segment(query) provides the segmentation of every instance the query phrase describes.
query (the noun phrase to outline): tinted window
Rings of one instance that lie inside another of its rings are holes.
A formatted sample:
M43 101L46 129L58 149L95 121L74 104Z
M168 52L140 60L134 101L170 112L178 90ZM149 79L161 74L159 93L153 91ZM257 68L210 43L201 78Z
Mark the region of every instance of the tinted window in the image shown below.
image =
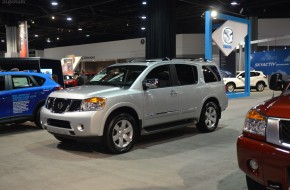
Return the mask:
M18 76L12 76L12 79L13 89L21 88L25 88L34 86L34 85L30 78L26 76L20 76L16 75Z
M221 81L221 77L217 68L218 67L212 66L203 66L202 68L204 76L204 79L206 83L211 82Z
M194 84L197 83L197 71L196 67L190 65L176 64L175 66L176 68L179 84L182 85Z
M5 89L5 76L0 76L0 91L6 90Z
M47 79L37 76L33 76L33 77L36 81L38 84L38 85L42 86L46 80Z
M253 77L258 76L256 72L250 72L250 77Z
M158 79L158 87L166 87L171 86L170 72L169 65L163 65L155 68L151 71L150 72L146 77L146 79Z

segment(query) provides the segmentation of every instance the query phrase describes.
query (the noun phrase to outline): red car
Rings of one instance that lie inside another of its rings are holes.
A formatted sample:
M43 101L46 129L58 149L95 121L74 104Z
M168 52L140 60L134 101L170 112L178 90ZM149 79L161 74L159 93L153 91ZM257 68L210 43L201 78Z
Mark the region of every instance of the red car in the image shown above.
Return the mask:
M77 86L77 78L76 80L73 76L69 75L64 75L64 80L65 88L76 86Z
M281 95L273 98L253 107L247 114L246 117L243 130L243 134L237 139L237 154L239 167L246 175L246 179L249 190L260 190L265 189L278 190L290 190L290 88L289 84L283 85L281 74L274 74L270 80L270 89L275 90L282 90Z

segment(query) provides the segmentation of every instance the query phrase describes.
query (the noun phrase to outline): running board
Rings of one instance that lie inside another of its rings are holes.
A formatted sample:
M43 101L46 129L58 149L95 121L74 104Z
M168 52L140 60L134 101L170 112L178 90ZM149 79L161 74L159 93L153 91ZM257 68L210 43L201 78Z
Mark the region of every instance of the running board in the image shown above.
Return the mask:
M142 129L141 134L141 135L145 135L157 133L172 130L177 129L188 126L188 125L192 125L196 123L194 120L190 119L191 120L184 120L175 122L167 123L159 125L149 126Z

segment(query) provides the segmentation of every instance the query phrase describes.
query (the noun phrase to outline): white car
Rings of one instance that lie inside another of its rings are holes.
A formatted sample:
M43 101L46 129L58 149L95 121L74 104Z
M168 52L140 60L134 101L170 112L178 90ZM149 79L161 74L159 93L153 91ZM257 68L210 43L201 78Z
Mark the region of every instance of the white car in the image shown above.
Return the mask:
M245 84L245 71L237 71L237 73L236 77L232 78L223 78L225 84L228 92L234 92L235 89L240 89L244 88ZM250 71L250 87L255 89L260 92L264 90L264 88L268 86L268 81L266 76L264 75L262 71Z

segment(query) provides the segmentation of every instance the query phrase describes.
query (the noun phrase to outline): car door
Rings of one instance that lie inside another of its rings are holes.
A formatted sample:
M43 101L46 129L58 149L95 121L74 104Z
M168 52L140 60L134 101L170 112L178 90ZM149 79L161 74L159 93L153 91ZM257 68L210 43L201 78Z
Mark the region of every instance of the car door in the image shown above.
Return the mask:
M148 74L144 80L153 80L158 79L158 85L154 88L150 88L144 91L144 126L148 126L157 125L162 123L166 123L178 120L179 108L178 102L179 98L178 97L177 86L172 86L172 80L170 66L169 64L165 65L158 66L152 69Z
M245 85L245 72L240 72L236 77L236 83L235 81L236 87L244 87Z
M181 120L189 118L192 118L197 115L197 111L200 106L201 108L202 102L202 97L205 97L202 95L203 91L201 87L200 89L197 83L198 83L198 74L196 66L184 64L175 64L175 66L178 82L179 103L180 109L179 119Z
M0 110L1 108L0 115L0 121L5 122L9 122L10 120L11 115L12 111L11 91L9 91L8 82L7 83L8 76L4 75L0 75Z
M12 104L12 118L15 117L32 117L34 110L38 103L40 98L42 97L43 91L42 93L42 88L37 85L32 79L29 75L23 75L19 74L21 75L11 75L11 82L12 90L11 88Z

